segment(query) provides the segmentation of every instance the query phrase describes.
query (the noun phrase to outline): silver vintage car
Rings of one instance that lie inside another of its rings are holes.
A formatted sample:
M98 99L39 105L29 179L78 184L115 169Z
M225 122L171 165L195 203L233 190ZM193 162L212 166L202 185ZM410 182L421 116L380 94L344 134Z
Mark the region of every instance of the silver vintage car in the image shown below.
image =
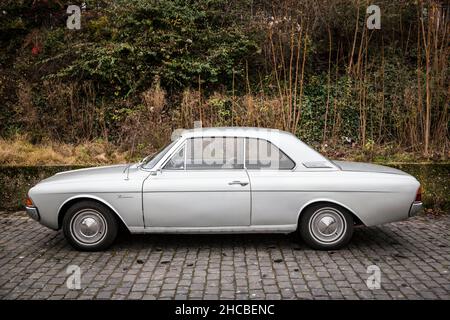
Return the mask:
M67 240L77 249L92 251L105 249L114 242L120 225L134 233L296 233L312 248L326 250L341 248L349 242L355 225L371 226L406 219L418 213L422 208L420 183L413 176L393 168L371 164L329 160L289 133L271 129L230 127L183 130L172 137L173 141L159 152L137 163L84 169L62 172L40 182L29 190L26 206L27 214L44 225L55 230L62 229Z

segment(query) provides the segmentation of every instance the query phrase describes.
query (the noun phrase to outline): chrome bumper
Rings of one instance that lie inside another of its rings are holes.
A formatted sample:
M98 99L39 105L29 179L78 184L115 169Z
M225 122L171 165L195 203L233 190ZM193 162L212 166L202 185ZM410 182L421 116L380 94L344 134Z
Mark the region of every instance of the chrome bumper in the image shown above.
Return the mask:
M37 221L41 220L40 219L39 213L37 208L33 207L25 207L26 209L27 214L33 219Z
M423 207L423 206L422 202L415 201L411 206L410 210L409 211L409 217L412 217L417 215L418 213L422 211Z

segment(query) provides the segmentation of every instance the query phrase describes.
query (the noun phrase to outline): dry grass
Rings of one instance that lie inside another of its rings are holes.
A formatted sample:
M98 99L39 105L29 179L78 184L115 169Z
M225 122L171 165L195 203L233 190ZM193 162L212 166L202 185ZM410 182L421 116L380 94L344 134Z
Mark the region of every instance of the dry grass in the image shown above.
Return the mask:
M100 141L88 142L82 144L76 145L52 142L39 144L35 145L30 143L25 136L17 136L13 139L4 139L0 138L0 165L62 165L91 164L96 165L114 163L123 163L128 161L128 152L119 152L117 148L108 143Z

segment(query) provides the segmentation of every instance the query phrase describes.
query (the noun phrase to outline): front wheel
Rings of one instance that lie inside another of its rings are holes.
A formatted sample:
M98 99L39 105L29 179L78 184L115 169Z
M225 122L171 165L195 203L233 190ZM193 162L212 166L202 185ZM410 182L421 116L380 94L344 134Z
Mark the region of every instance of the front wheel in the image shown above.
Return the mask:
M116 219L110 209L103 205L94 201L80 201L69 208L64 217L63 222L63 233L70 244L78 250L87 251L99 251L108 248L116 238L118 230L118 225Z
M310 247L320 250L332 250L339 249L346 245L350 240L353 234L353 219L350 213L346 210L334 204L318 204L311 206L301 213L298 230L301 237Z

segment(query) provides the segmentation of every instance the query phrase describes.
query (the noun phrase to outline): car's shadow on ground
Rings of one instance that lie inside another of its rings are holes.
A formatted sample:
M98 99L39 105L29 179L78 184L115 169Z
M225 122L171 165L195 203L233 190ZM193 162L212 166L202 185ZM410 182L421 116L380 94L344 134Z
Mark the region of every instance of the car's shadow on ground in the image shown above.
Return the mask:
M158 250L166 250L184 248L234 248L238 247L243 248L259 248L276 247L285 249L302 250L311 250L300 238L297 233L283 234L272 234L268 233L262 234L257 233L253 234L131 234L127 232L121 232L112 247L113 250L154 248ZM352 239L346 248L355 248L364 249L364 247L373 247L374 243L380 246L401 246L402 240L402 236L394 233L381 227L358 227L354 229L354 234Z
M192 247L242 246L258 246L262 244L267 244L271 243L278 244L283 243L296 245L301 243L295 234L208 234L131 234L123 232L119 235L115 242L115 247L152 247L156 246L169 248Z

